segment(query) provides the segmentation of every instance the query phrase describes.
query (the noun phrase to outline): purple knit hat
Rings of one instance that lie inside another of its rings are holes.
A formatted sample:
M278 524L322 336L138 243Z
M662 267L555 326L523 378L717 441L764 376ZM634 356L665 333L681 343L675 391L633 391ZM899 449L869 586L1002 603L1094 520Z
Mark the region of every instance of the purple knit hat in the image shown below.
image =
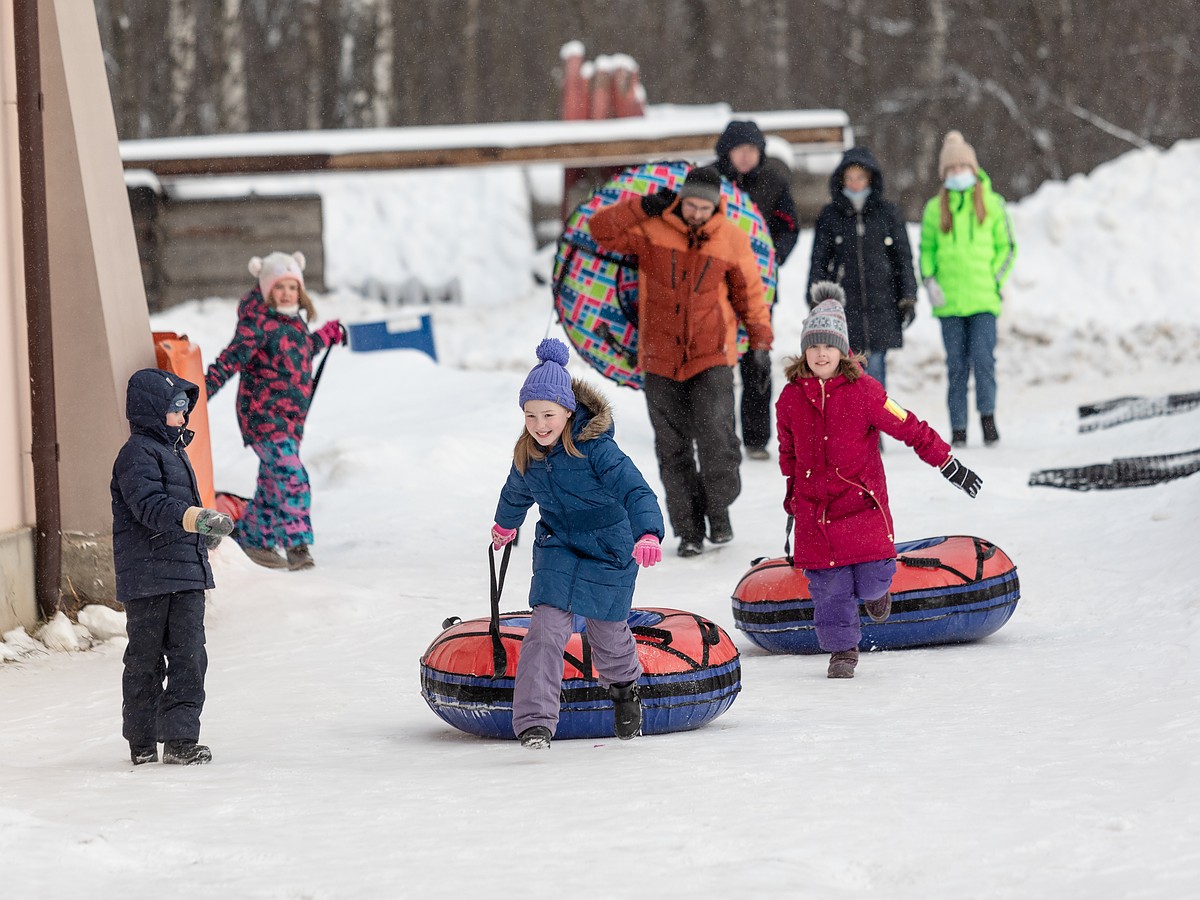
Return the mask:
M542 341L535 352L540 362L531 370L522 387L519 397L519 405L523 408L526 402L532 400L542 400L555 402L573 412L576 408L576 401L572 388L572 379L565 367L569 360L569 349L561 340L549 338Z

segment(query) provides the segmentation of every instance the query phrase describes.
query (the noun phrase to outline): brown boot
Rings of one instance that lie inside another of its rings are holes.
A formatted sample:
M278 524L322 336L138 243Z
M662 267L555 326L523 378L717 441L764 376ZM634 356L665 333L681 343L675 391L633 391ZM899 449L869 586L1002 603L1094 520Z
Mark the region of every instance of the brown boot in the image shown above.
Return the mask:
M287 560L287 567L292 571L298 571L313 568L315 563L307 545L299 545L299 546L287 548L286 552Z
M264 548L242 547L243 551L247 557L257 564L266 568L279 569L288 568L288 562L272 548Z
M857 648L831 653L827 674L827 678L849 679L854 677L854 672L858 659L859 652Z
M889 591L881 597L871 601L864 602L863 607L873 623L881 623L887 620L891 614L892 604L892 598Z

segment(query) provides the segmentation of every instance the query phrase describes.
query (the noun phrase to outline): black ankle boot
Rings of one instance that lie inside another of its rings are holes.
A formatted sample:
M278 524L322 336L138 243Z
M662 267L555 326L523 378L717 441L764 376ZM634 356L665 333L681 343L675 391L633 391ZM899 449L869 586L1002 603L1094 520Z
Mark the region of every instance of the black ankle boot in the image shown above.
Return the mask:
M639 688L635 681L622 684L613 684L608 688L609 696L614 701L615 724L615 734L619 739L627 740L641 734L642 720L642 713Z
M967 443L967 433L965 429L955 429L952 433L951 446L957 448L965 447Z
M991 445L999 442L999 435L995 423L993 415L982 415L981 419L984 441L985 445Z

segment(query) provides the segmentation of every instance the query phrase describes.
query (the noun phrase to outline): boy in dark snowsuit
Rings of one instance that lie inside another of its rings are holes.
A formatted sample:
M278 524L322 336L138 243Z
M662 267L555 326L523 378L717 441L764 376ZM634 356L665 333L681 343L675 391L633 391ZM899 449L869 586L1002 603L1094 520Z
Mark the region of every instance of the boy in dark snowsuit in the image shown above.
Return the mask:
M129 741L132 761L137 765L158 760L157 743L164 743L163 762L181 765L211 762L210 749L198 743L207 662L204 631L204 591L214 586L207 550L233 529L232 518L201 507L197 482L185 449L194 435L185 426L199 396L199 387L175 375L156 368L137 371L128 383L125 409L132 433L115 460L111 485L113 520L113 548L118 599L125 607L129 642L124 656L123 695L123 736Z
M749 194L764 219L775 248L777 269L783 265L798 240L797 215L788 180L766 164L766 139L754 121L730 121L716 145L717 160L714 166L721 175ZM739 366L743 386L740 410L743 442L751 459L766 459L769 455L766 448L771 435L771 409L772 389L770 356L768 350L743 353Z

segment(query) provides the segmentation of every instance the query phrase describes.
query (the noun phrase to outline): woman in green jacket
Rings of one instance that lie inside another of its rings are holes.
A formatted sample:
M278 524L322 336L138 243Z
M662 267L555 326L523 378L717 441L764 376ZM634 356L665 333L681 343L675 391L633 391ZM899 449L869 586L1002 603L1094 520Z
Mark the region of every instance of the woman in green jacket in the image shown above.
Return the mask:
M938 194L927 202L923 215L920 248L920 269L935 316L939 319L947 358L948 402L954 448L966 445L968 413L968 382L974 372L977 411L980 415L985 445L1000 440L994 419L996 394L994 352L996 341L996 321L1002 306L1001 290L1012 269L1016 247L1003 198L992 190L988 176L979 168L974 150L957 130L947 133L939 157L939 174L944 184Z

